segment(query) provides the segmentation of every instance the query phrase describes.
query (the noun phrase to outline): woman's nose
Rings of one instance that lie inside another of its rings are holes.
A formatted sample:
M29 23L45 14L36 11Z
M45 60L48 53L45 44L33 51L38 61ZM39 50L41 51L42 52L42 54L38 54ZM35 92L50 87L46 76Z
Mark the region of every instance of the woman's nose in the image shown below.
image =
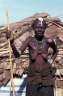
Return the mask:
M39 28L37 29L40 31L43 29Z

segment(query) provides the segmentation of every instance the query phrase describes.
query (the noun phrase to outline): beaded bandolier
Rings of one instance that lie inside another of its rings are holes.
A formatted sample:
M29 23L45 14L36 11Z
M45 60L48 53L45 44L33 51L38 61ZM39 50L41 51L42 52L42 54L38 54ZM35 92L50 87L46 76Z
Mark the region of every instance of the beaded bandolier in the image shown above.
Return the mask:
M46 37L43 37L45 38L41 41L37 41L38 43L38 53L42 53L43 50L46 46Z
M38 54L43 53L41 52L45 49L43 48L46 48L46 42L47 38L46 37L42 38L44 39L40 41L35 39L35 37L32 37L32 43L33 41L35 48L37 44L38 50L37 49L38 53Z

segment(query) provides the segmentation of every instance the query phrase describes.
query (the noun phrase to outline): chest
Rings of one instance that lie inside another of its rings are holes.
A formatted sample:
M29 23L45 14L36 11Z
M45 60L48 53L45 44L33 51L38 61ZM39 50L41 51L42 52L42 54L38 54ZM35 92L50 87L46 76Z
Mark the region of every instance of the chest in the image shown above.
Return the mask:
M48 39L46 38L45 38L40 41L36 40L33 36L32 39L29 45L29 47L30 51L40 53L47 52L49 47L46 40Z

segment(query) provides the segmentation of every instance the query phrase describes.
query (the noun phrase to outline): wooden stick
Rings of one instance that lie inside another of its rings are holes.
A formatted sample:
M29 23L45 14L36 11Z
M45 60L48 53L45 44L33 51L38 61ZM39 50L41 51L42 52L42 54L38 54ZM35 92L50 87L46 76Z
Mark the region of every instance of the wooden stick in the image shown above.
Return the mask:
M11 83L13 94L13 96L15 96L15 91L14 86L13 73L12 66L12 62L11 57L12 59L11 54L11 49L10 42L10 38L8 38L8 43L9 53L10 65L11 77ZM7 23L7 27L9 32L9 22L8 11L6 11Z
M57 26L63 30L63 27L58 24L57 23L53 21L48 19L49 20L45 20Z
M1 52L5 51L8 51L8 48L4 49L5 48L0 48L0 52L3 51Z
M2 51L1 50L0 55L3 54L8 53L10 51L8 50L4 51Z

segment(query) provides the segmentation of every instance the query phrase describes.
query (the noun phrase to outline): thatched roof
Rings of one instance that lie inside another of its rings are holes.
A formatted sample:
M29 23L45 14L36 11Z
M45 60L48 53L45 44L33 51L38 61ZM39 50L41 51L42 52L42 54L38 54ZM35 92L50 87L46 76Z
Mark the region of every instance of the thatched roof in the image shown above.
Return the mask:
M52 17L47 13L39 13L35 14L32 16L20 21L21 22L18 22L10 24L10 29L14 35L15 41L15 45L17 46L18 50L19 48L23 43L23 42L30 34L31 36L35 34L34 33L31 27L31 24L33 21L34 20L38 17L43 17L48 25L48 27L45 32L45 36L47 37L54 38L56 40L59 52L57 57L54 63L55 63L57 68L58 68L57 65L62 67L61 68L62 70L63 66L63 25L62 21L58 18L54 17ZM9 57L8 44L8 40L7 42L6 36L5 29L6 31L6 26L2 26L0 29L1 29L0 36L0 82L4 85L8 84L7 83L10 79L11 78L10 73ZM27 67L29 63L28 54L27 56L28 52L28 49L26 49L23 55L20 57L16 59L13 54L12 52L12 56L13 70L13 74L15 75L22 76L23 73L25 68L27 68ZM63 71L61 74L63 75Z

